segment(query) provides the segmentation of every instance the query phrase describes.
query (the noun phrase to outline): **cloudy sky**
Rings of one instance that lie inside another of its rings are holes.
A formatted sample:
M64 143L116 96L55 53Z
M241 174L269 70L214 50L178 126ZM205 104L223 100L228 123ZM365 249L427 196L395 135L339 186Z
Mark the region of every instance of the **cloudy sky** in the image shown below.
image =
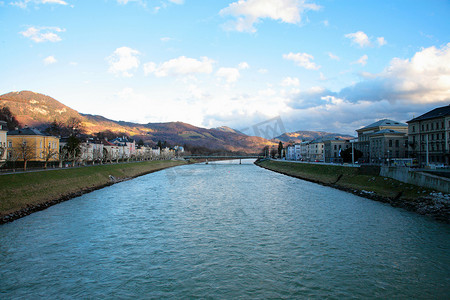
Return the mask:
M354 134L354 130L382 118L406 121L433 108L450 104L450 2L445 0L388 0L384 1L338 0L105 0L2 0L0 4L0 93L27 90L46 94L83 113L99 114L112 119L143 123L154 122L181 121L208 128L223 125L239 129L276 117L281 119L287 131L318 130Z

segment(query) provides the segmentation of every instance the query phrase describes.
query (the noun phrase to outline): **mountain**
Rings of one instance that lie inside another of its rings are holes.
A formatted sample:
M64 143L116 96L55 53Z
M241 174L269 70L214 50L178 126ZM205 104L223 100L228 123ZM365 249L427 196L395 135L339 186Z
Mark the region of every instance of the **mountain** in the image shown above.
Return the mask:
M0 96L0 107L9 107L10 110L22 126L26 125L43 129L47 128L54 121L66 124L72 117L80 120L85 133L90 134L106 131L110 131L119 134L127 135L137 140L142 139L145 143L155 144L159 141L165 141L169 144L174 145L187 145L205 147L212 149L234 151L239 151L249 153L258 153L265 145L276 146L275 142L259 137L248 136L230 128L226 127L221 127L214 129L209 129L198 127L182 122L155 123L141 124L129 122L111 120L99 115L82 114L73 109L50 97L45 95L28 91L6 93Z
M329 139L339 138L344 139L352 139L355 137L348 135L336 133L332 133L319 131L295 131L297 132L285 133L273 139L275 140L279 140L283 142L287 142L298 143L304 141L308 141L320 138Z
M241 134L245 135L245 134L239 131L226 126L220 126L222 127L213 128L220 131L229 132L231 132L239 134Z

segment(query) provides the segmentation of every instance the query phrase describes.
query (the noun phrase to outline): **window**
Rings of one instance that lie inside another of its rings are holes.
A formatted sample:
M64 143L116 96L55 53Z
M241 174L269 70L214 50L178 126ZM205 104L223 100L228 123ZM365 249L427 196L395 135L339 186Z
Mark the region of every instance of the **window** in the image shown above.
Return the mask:
M395 147L398 148L399 146L399 140L395 140Z
M431 123L431 130L434 130L434 123Z
M415 132L415 126L413 124L412 128L412 132Z
M10 140L8 143L8 147L11 148L12 148L12 142Z
M429 124L426 124L426 129L428 132L429 128Z
M334 145L334 150L337 150L337 145Z
M389 140L389 147L392 147L392 140Z

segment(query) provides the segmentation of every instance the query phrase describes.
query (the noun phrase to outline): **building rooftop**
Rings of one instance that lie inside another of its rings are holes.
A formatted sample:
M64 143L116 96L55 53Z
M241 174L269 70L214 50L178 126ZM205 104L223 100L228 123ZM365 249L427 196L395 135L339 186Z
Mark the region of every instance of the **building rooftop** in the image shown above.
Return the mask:
M47 134L43 133L37 129L35 128L30 128L26 127L26 128L15 130L10 131L8 132L8 136L21 135L34 135L43 136L47 136Z
M441 107L437 108L436 108L424 114L409 121L407 121L407 123L425 120L442 117L450 115L450 105L449 105Z
M403 123L388 119L383 119L376 122L359 129L356 131L361 130L363 130L373 128L384 126L392 126L405 127L409 126L407 124Z

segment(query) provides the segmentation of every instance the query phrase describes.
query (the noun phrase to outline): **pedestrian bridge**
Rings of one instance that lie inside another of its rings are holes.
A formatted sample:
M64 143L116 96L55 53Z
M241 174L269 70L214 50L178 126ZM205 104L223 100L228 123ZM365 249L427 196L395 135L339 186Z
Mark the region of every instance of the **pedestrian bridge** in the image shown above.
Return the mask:
M196 159L194 158L201 159L252 159L263 158L263 156L257 155L234 155L230 156L220 155L191 155L189 156L184 156L185 159Z
M263 156L257 155L232 155L228 156L222 155L192 155L188 156L184 156L184 159L206 159L206 163L208 163L208 160L222 160L231 159L235 160L239 159L239 163L241 164L241 160L244 159L254 159L263 158Z

